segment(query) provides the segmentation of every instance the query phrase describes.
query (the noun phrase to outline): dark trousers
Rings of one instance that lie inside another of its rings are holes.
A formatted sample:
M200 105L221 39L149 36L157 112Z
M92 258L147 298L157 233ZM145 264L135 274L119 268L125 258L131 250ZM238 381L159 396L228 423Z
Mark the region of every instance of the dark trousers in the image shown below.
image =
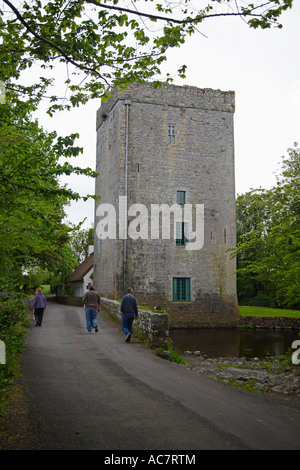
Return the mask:
M42 308L36 308L34 314L35 315L36 325L41 326L43 318L44 309Z

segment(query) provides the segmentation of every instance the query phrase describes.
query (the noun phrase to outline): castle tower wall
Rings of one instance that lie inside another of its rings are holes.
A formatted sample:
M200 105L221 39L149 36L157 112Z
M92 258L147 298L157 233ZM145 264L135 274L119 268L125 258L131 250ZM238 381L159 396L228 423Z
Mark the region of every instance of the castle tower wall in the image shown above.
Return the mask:
M101 201L96 205L95 228L95 254L94 281L103 296L115 299L121 299L125 287L132 286L139 303L168 310L172 327L224 326L237 325L238 313L236 296L235 259L230 256L229 249L235 246L235 206L233 118L235 101L234 93L193 87L184 87L162 84L161 88L154 89L152 84L134 84L124 93L117 89L112 90L111 98L102 104L97 114L97 168L96 194L101 195ZM151 218L153 205L165 205L169 207L179 202L193 207L193 230L196 231L196 206L204 208L204 239L202 248L189 250L182 233L187 227L177 226L177 236L173 236L173 213L170 220L171 239L163 239L161 226L158 239L151 238L154 231ZM115 240L105 239L100 242L97 235L97 207L104 203L112 204L116 209L117 231ZM135 236L140 229L139 220L149 229L139 234L145 238L132 239L129 235L126 241L120 239L118 222L120 217L119 197L125 195L125 174L127 170L127 187L128 225ZM148 212L139 213L135 204L139 204Z

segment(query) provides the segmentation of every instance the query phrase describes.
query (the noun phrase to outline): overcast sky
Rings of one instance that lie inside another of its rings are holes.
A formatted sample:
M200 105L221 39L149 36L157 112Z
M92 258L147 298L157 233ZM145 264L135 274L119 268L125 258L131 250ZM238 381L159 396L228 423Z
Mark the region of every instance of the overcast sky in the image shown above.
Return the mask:
M284 13L281 18L283 29L259 30L251 30L241 19L211 19L203 23L200 30L206 37L200 34L194 35L179 49L172 51L168 54L169 60L164 70L173 74L182 63L188 66L186 80L176 79L175 84L234 91L236 96L236 109L234 117L235 149L235 185L237 195L258 187L269 188L276 184L275 172L279 170L282 155L287 155L287 150L295 141L300 143L300 120L299 116L300 100L300 1L296 0L292 10ZM76 131L81 135L78 144L84 148L84 154L71 162L79 166L95 168L96 150L96 112L100 105L100 100L96 100L69 112L62 112L50 119L43 114L39 113L39 121L46 131L56 130L59 135L67 135ZM66 210L70 223L77 223L87 217L84 227L90 227L94 220L93 202L75 202ZM82 195L94 193L94 180L86 177L73 176L63 180L73 189Z

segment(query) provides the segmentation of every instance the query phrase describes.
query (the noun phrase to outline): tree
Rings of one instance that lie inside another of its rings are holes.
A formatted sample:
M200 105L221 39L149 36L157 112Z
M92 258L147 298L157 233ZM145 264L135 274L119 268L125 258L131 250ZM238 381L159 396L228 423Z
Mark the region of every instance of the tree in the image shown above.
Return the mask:
M263 290L260 279L258 275L258 270L261 261L264 255L265 247L265 242L264 238L268 216L266 196L266 191L262 189L257 190L253 190L237 197L237 244L238 248L237 263L237 288L239 299L242 300L248 297L254 297Z
M88 252L89 246L94 246L94 228L90 227L89 229L79 229L74 231L71 237L70 243L73 252L76 257L78 264L82 262L88 256Z
M270 193L270 204L272 208L272 212L270 215L270 230L268 235L269 253L268 262L270 266L269 273L268 282L273 289L272 294L278 304L283 306L290 307L300 306L300 200L300 149L296 142L293 148L288 148L288 158L282 158L282 172L277 179L277 185Z
M62 94L58 91L48 95L51 103L50 113L58 108L76 106L94 97L109 96L109 88L115 84L124 89L134 81L154 80L154 85L159 86L159 82L154 79L161 74L160 66L167 58L168 49L179 46L185 42L186 37L199 31L202 22L218 17L233 17L242 18L251 28L261 28L280 27L279 18L282 12L292 7L293 0L247 0L207 0L202 7L194 6L192 0L178 0L178 2L149 0L101 0L67 0L49 1L34 0L15 3L11 0L3 0L2 17L0 21L0 28L2 39L0 46L0 59L2 64L0 78L5 84L7 90L15 90L21 95L26 94L36 101L47 95L47 90L55 85L54 63L65 64L65 80ZM37 83L25 83L22 74L25 69L41 67L46 71ZM184 78L186 66L182 64L177 71ZM165 80L173 81L169 74Z
M61 157L77 156L83 150L74 145L76 134L65 137L58 137L55 132L48 134L39 127L37 121L32 119L25 103L9 101L0 106L0 263L0 289L11 289L22 284L23 273L34 266L46 267L50 271L63 272L67 269L72 270L76 262L75 256L70 257L70 251L64 246L68 243L70 229L63 221L65 216L64 207L73 199L77 200L80 196L67 187L59 185L58 179L60 175L73 173L82 174L93 177L97 174L89 168L85 169L74 167L67 162L61 163Z
M253 190L237 198L237 256L238 290L240 299L261 295L267 296L273 305L290 308L300 308L300 275L299 271L300 257L300 150L296 142L293 148L288 149L288 158L283 157L281 174L277 178L277 185L269 190Z

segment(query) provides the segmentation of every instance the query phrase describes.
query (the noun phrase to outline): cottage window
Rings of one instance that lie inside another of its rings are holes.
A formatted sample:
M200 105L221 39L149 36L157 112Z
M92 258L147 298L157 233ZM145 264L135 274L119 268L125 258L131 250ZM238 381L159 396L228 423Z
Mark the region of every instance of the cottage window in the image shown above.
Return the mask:
M173 278L173 301L176 302L190 302L191 298L190 285L190 278L183 278L175 277L177 278Z

